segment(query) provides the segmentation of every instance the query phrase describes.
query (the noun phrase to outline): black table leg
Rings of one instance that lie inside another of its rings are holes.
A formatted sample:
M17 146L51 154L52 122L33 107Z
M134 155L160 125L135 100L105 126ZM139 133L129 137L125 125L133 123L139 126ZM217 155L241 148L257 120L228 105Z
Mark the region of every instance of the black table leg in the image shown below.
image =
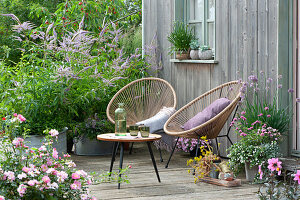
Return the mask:
M147 142L148 148L152 161L156 174L159 182L161 182L160 179L158 172L158 171L155 160L153 154L151 147L151 146L150 142Z
M121 181L120 183L121 179L121 174L123 161L124 147L124 142L121 142L120 158L119 169L119 176L118 185L118 189L120 189L120 187Z
M112 157L111 161L109 177L111 176L114 162L115 160L116 153L118 148L119 143L118 142L114 142L113 147Z

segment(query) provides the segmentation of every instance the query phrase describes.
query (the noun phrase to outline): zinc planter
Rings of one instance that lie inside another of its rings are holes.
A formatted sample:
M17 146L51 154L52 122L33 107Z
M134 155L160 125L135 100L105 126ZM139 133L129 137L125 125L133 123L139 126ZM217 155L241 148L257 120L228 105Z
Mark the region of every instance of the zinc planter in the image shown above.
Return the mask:
M60 157L61 156L66 153L67 153L67 139L66 132L65 132L58 134L58 138L56 142L55 139L53 143L53 148L57 148L56 149L59 153ZM30 135L24 140L28 143L25 144L30 148L34 147L37 148L38 148L43 145L42 144L44 141L44 136L42 135Z
M253 182L256 175L257 175L258 171L258 166L254 166L251 168L250 169L250 164L249 162L245 162L245 166L246 178L247 181Z
M97 139L92 140L84 136L80 136L82 137L74 138L74 145L75 149L74 152L76 155L87 156L106 155L110 155L112 154L113 142L109 142L96 140Z

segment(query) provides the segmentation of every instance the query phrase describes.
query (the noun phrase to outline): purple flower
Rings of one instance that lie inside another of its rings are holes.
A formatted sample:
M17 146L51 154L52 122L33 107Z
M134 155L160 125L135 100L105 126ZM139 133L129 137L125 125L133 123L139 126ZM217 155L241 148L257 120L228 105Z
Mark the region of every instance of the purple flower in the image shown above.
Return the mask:
M296 98L296 102L299 103L300 103L300 98Z
M252 75L251 75L248 77L249 81L256 82L258 82L258 78L256 76Z
M282 88L282 84L279 84L278 87L279 89Z
M271 83L272 82L272 78L268 78L267 81L267 83Z
M290 93L293 93L295 91L293 90L295 89L292 88L288 89L289 94Z

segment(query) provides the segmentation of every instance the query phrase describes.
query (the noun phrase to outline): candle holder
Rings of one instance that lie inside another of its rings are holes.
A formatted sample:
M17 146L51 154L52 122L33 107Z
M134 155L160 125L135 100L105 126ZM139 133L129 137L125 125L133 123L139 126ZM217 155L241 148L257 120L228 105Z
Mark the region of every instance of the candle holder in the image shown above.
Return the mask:
M131 126L129 126L129 131L131 136L137 136L139 131L139 127L135 125Z

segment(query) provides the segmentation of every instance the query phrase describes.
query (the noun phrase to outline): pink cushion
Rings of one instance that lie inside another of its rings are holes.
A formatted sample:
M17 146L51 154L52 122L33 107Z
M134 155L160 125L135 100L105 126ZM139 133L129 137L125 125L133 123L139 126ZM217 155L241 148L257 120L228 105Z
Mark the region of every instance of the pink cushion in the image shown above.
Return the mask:
M192 118L185 123L183 127L185 131L186 130L189 130L202 124L206 122L214 117L218 114L225 108L230 104L230 100L229 100L226 98L221 98L216 100L202 111L203 112L200 112Z

